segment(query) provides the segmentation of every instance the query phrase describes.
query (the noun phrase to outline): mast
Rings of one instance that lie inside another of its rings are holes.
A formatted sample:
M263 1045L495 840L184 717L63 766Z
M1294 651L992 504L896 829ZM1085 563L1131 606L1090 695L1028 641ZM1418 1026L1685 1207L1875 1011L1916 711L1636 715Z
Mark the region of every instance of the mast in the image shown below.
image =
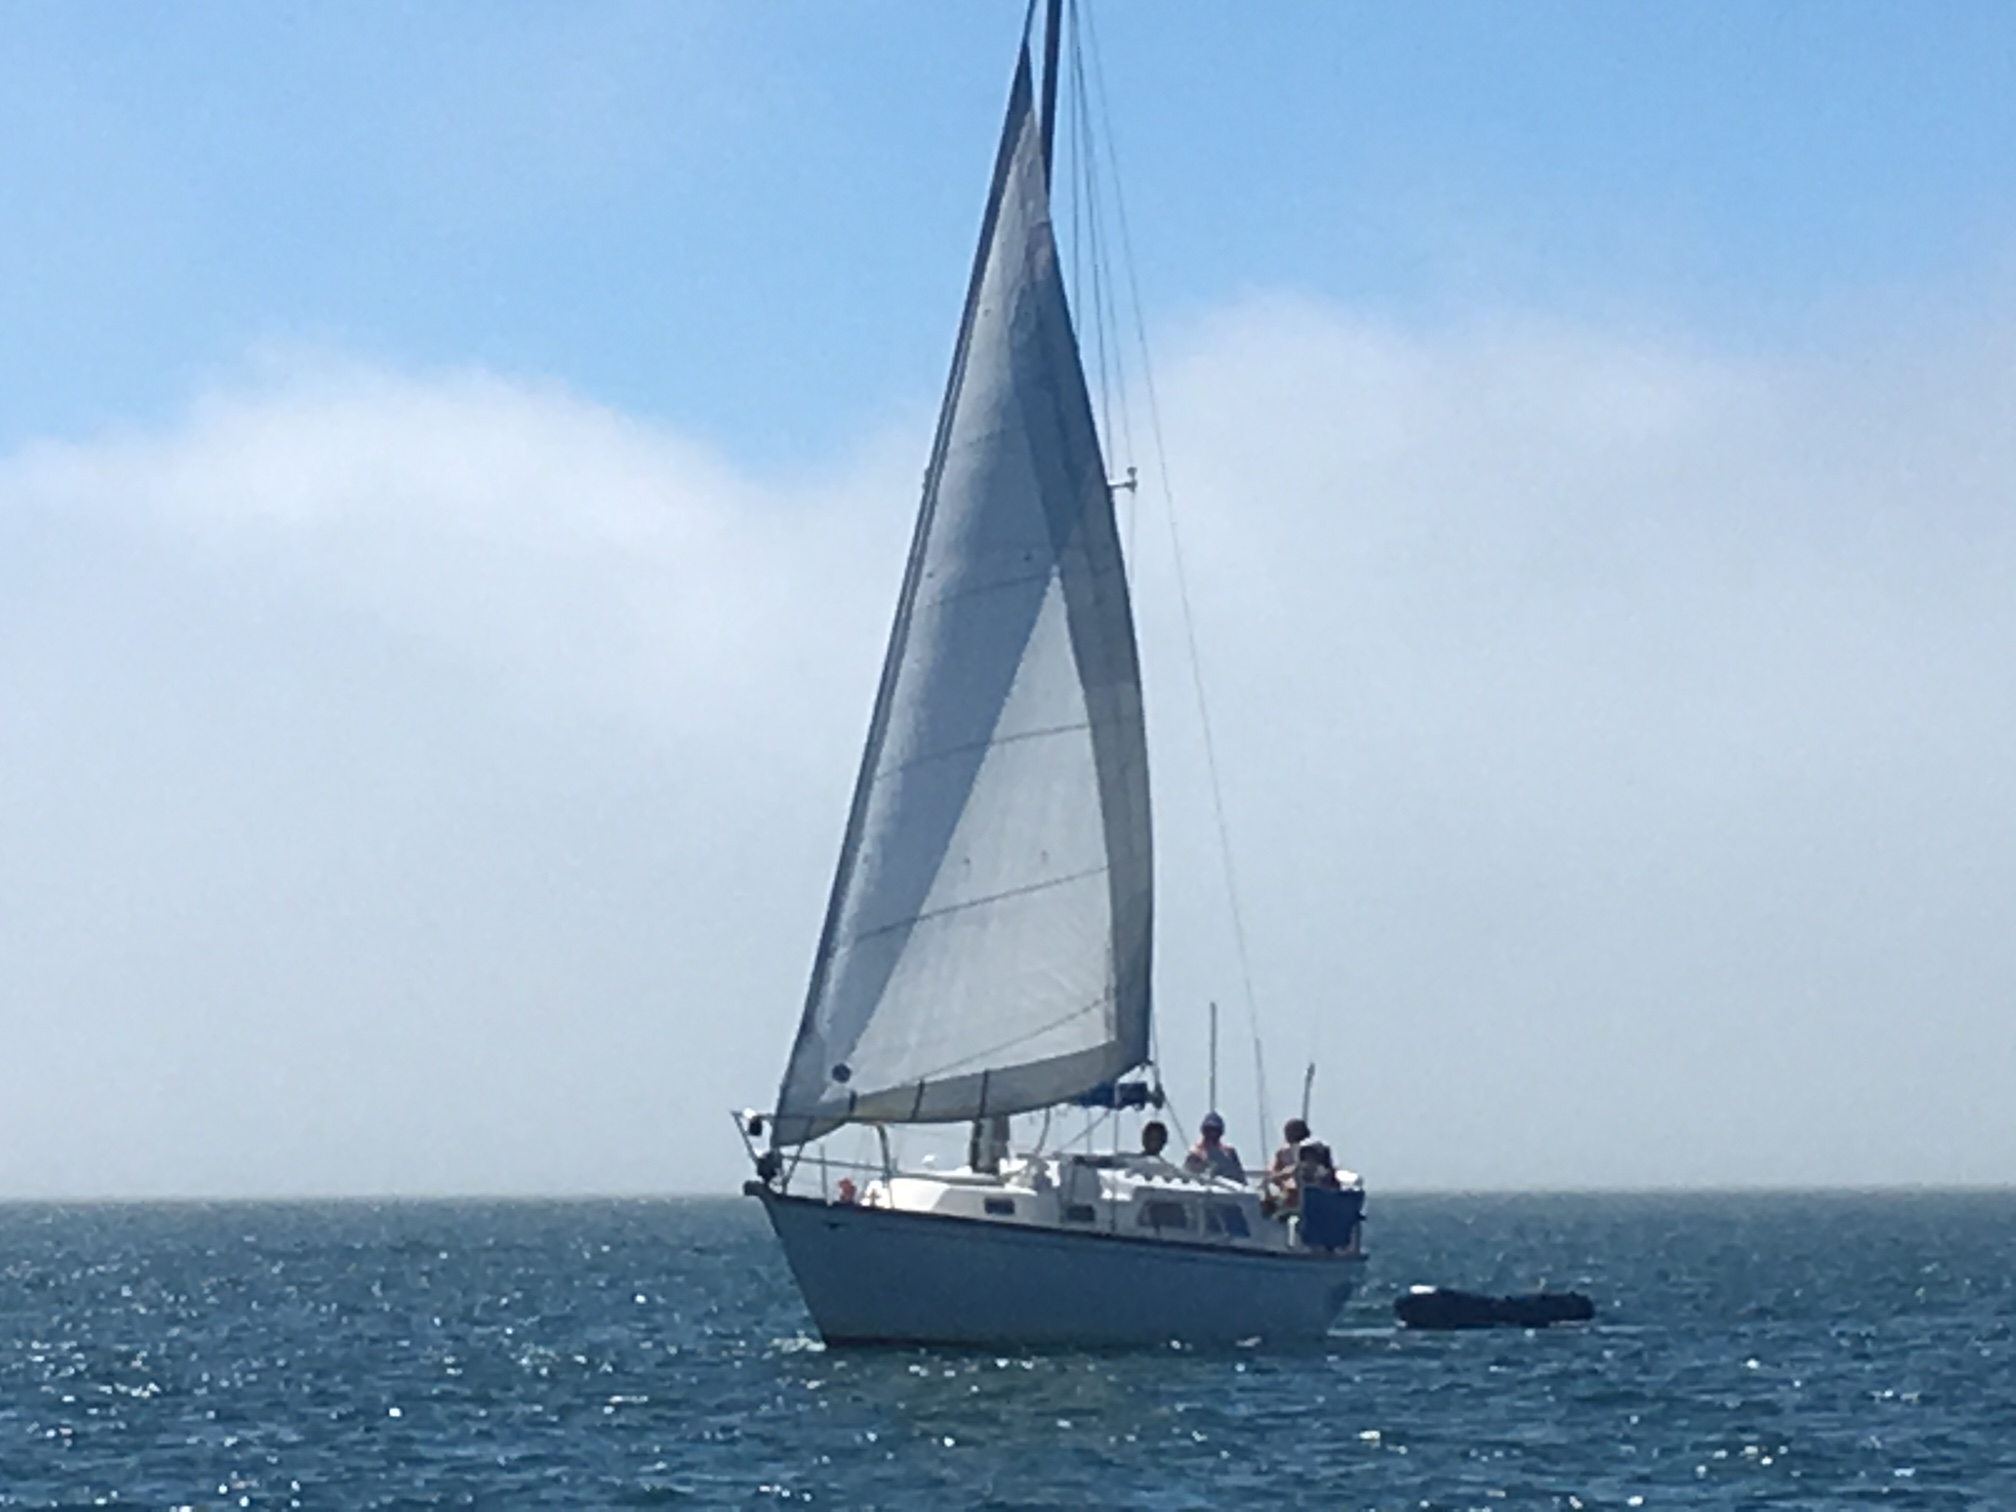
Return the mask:
M1046 0L1046 17L1039 122L1046 187L1051 174L1053 162L1061 23L1062 0Z

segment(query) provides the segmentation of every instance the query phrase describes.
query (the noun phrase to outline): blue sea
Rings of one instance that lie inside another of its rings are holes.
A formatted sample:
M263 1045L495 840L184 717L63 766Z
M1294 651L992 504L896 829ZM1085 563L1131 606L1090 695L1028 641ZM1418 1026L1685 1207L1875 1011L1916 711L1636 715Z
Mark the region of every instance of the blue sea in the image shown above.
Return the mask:
M1326 1346L1292 1354L1161 1350L1122 1354L826 1351L817 1344L756 1204L747 1201L0 1206L0 1507L300 1507L1311 1507L1416 1509L1762 1507L2016 1508L2016 1194L1392 1196L1372 1197L1367 1284ZM1425 1336L1393 1328L1390 1299L1416 1280L1503 1291L1575 1286L1599 1301L1594 1326Z

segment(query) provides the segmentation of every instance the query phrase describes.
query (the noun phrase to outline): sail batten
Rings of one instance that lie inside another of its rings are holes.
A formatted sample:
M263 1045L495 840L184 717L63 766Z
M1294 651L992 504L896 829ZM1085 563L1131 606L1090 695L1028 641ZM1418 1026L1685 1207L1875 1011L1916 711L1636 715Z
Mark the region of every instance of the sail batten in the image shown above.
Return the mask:
M1109 489L1051 235L1046 168L1026 45L1019 62L906 575L801 1024L772 1123L779 1144L801 1143L848 1121L937 1122L1038 1107L1069 1099L1146 1059L1152 893L1146 756L1131 609Z

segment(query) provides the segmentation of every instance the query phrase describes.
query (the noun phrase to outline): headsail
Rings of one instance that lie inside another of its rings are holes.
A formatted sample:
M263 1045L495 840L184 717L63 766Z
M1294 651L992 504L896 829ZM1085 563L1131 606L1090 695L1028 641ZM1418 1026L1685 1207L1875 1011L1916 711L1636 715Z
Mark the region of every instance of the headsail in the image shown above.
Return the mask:
M1147 764L1133 623L1111 498L1056 257L1044 150L1025 43L1016 73L971 284L898 609L808 997L772 1124L778 1144L799 1144L848 1121L937 1122L1031 1109L1072 1097L1147 1059L1152 885Z

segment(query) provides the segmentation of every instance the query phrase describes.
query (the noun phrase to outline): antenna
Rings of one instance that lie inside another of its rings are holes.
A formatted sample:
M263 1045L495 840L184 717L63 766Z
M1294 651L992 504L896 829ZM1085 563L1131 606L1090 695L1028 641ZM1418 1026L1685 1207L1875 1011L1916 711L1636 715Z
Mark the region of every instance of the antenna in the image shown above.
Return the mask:
M1313 1086L1316 1074L1316 1063L1312 1060L1307 1066L1303 1083L1301 1106L1301 1117L1306 1125L1310 1111Z
M1209 1004L1208 1075L1207 1112L1218 1111L1217 1086L1218 1006L1214 1000Z
M1272 1136L1271 1122L1267 1108L1266 1081L1262 1043L1258 1031L1257 1021L1249 1021L1252 1032L1256 1088L1256 1111L1260 1127L1260 1138L1257 1149L1265 1150Z

